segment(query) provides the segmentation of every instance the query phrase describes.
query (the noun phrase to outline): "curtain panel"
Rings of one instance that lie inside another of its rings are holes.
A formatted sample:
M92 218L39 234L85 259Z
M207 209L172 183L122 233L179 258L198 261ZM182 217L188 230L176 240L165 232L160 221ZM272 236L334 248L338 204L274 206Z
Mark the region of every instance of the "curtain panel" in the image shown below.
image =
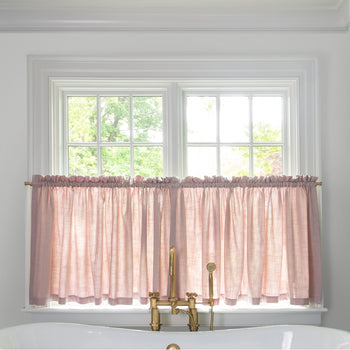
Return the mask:
M321 280L320 229L315 177L306 176L294 177L283 176L259 177L235 177L230 180L219 177L201 179L189 178L182 180L175 178L151 179L147 178L101 177L96 178L34 175L32 181L32 225L31 232L30 305L45 305L50 301L55 300L62 304L71 301L100 304L105 299L110 305L131 304L134 299L147 304L149 292L159 292L162 299L167 299L169 294L168 257L170 246L176 247L176 294L181 299L186 299L186 292L197 292L199 300L208 300L208 275L206 268L207 262L215 262L218 268L214 273L214 297L231 305L242 299L258 305L261 301L272 302L288 299L292 305L321 304Z

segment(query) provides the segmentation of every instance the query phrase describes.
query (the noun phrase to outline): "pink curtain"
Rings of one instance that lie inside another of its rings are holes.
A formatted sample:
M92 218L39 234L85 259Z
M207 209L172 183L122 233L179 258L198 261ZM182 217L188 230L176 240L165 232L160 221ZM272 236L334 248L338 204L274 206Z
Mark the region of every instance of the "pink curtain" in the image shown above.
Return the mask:
M106 298L110 304L130 304L135 298L147 304L149 291L159 291L161 298L168 298L168 254L170 245L176 247L176 273L178 297L185 298L186 292L197 292L199 299L208 300L208 274L205 267L208 262L215 262L218 268L214 273L214 293L217 300L222 299L232 306L240 299L245 299L256 305L262 301L275 302L286 299L292 304L321 303L320 229L317 198L314 177L305 176L294 178L285 176L252 178L245 177L229 180L218 177L203 179L187 178L182 181L174 178L155 179L112 177L91 178L33 175L30 298L31 305L44 305L51 300L56 300L60 303L71 301L100 304Z

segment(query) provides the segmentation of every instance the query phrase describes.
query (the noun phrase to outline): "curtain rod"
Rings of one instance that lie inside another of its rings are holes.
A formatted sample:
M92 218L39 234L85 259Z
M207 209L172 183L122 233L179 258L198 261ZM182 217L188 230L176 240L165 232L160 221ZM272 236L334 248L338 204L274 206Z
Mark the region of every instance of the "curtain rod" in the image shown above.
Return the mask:
M23 183L25 184L23 185L28 186L32 186L32 182L29 182L27 181ZM322 186L322 182L316 182L316 184L315 182L316 186Z

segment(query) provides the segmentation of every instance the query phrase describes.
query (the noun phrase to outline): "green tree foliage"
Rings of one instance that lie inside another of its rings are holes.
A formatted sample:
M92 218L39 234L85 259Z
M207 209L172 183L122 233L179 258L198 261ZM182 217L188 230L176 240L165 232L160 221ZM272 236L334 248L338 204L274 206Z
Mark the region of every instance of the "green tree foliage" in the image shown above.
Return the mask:
M97 97L80 97L72 96L68 98L68 110L69 142L95 142L97 139Z
M267 146L265 147L254 147L253 154L254 152L254 175L258 176L262 175L266 176L267 175L282 175L282 146Z
M260 146L253 148L254 166L254 175L278 175L282 174L282 146ZM281 142L282 138L282 134L281 129L275 129L266 123L260 122L254 125L253 132L253 138L254 142L265 143L275 143Z
M253 146L253 161L254 175L256 176L265 175L278 175L282 174L282 146L269 146ZM250 152L249 147L229 147L225 146L221 148L221 171L223 175L227 177L236 176L247 176L252 175L249 171L249 164ZM281 130L272 128L268 123L259 122L254 125L252 138L254 142L258 142L259 144L270 143L277 143L281 141ZM250 131L248 127L245 132L249 140L250 137Z
M130 130L129 126L130 122L130 98L127 96L116 96L111 97L100 97L101 111L101 142L130 142Z
M101 150L102 175L107 176L115 176L117 175L130 176L130 147L103 147Z
M135 142L162 142L163 136L163 126L162 97L134 97L134 109L133 117L134 123L134 133L133 137Z
M137 174L146 177L154 177L156 176L161 177L163 174L163 151L161 147L135 147L135 153L134 151L135 159L134 164L135 170L135 174Z
M72 96L68 98L68 138L70 143L83 143L96 142L97 138L97 97L88 97ZM69 147L68 157L69 155L69 175L97 176L97 148L90 146L86 147L80 146Z
M97 97L81 97L71 96L68 100L69 154L69 175L75 175L94 176L98 175L98 163L100 158L101 174L106 176L117 175L130 176L132 167L135 175L150 176L163 176L163 148L158 145L162 143L163 124L162 97L154 96L102 96L97 102ZM99 102L100 118L97 117ZM134 161L131 165L131 151ZM99 139L100 149L96 146ZM101 136L97 135L99 129ZM100 123L98 128L98 118Z
M69 175L93 176L97 176L97 166L96 168L97 160L97 147L69 147Z

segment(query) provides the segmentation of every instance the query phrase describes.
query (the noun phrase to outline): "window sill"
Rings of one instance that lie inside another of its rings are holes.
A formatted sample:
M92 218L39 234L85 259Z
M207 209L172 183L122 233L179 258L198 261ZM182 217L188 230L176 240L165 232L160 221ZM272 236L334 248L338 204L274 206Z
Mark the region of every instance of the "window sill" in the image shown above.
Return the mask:
M78 305L58 305L45 307L28 306L22 309L24 312L53 313L57 312L80 313L149 313L150 309L149 304L145 305L119 305L115 306L105 305L96 306ZM214 313L265 313L263 312L272 313L301 312L326 312L327 308L320 306L298 306L283 304L263 304L258 306L254 305L250 305L247 303L242 303L242 304L235 306L220 305L214 306ZM195 305L199 313L205 313L210 312L210 307L205 305ZM159 309L161 313L166 313L171 309L166 306L160 306Z
M22 311L30 313L33 322L68 322L131 328L148 329L151 317L148 305L134 307L126 306L108 307L104 306L91 308L83 307L80 308L64 307L39 308L27 307ZM227 328L260 326L280 324L291 324L320 325L322 313L328 310L323 307L303 307L299 306L285 307L273 307L269 306L249 307L233 307L218 306L214 307L214 327L222 329ZM168 308L160 309L161 315L161 321L164 327L174 327L178 330L187 324L187 315L181 314L175 316L170 313ZM200 330L205 330L210 322L210 307L198 306Z

